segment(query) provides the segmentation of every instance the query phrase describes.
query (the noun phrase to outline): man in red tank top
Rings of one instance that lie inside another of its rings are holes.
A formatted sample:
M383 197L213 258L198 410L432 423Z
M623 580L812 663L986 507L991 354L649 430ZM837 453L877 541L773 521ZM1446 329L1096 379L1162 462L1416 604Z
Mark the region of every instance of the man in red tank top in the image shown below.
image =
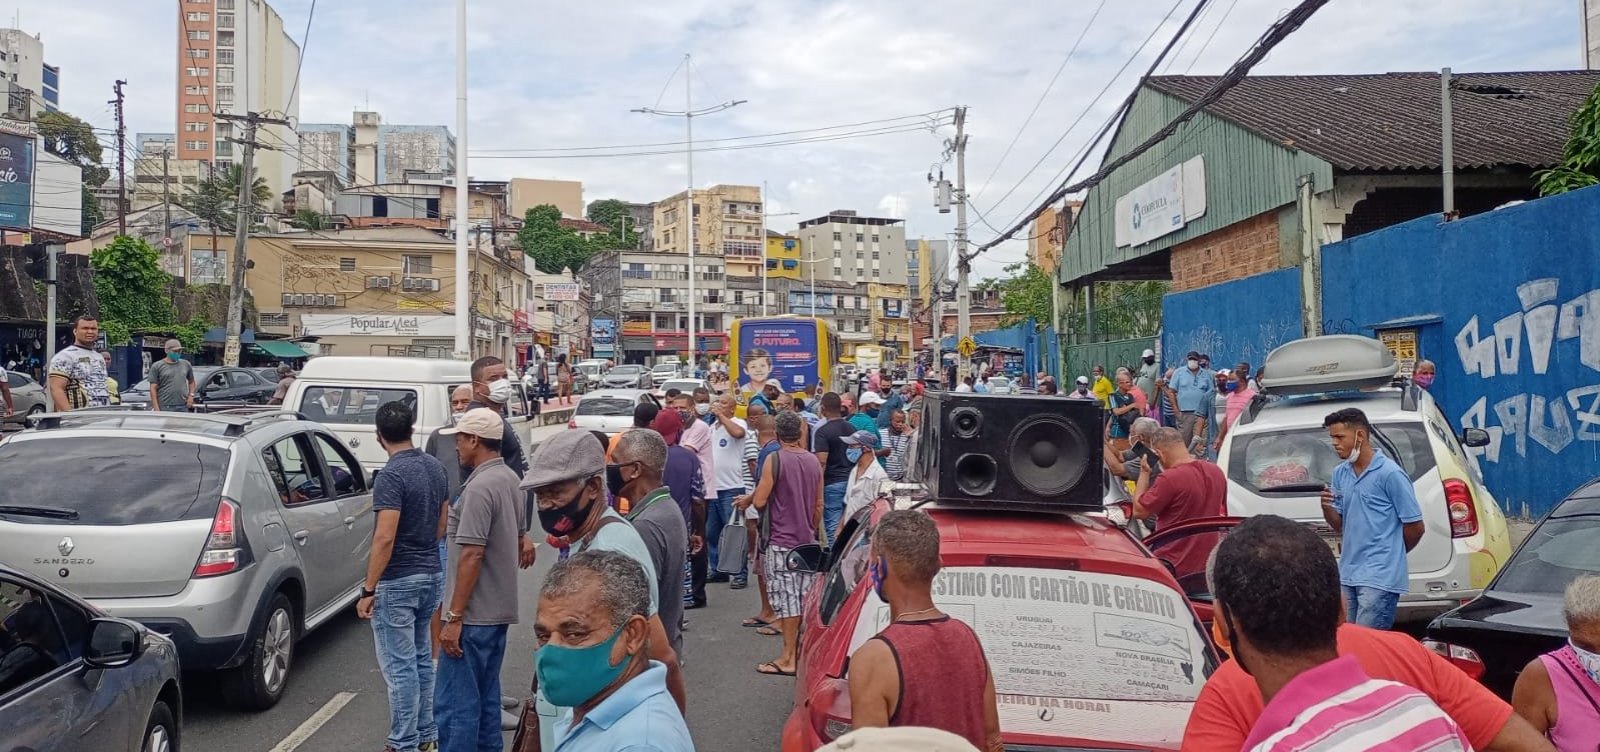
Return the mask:
M899 510L886 513L873 531L870 570L873 589L890 607L890 624L858 649L849 662L849 687L854 727L912 726L938 728L964 738L980 749L999 752L1002 748L993 680L980 640L969 626L944 614L934 604L930 590L940 568L939 531L931 518L919 511Z

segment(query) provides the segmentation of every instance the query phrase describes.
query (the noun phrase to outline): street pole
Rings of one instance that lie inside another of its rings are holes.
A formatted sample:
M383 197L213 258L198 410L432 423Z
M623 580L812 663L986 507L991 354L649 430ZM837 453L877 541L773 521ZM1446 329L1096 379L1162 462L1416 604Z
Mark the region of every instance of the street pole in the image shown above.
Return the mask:
M470 300L469 273L469 254L466 231L469 219L468 170L468 135L467 0L456 0L456 127L457 151L455 185L455 213L456 217L454 259L455 276L454 293L455 305L454 358L467 359L471 353L472 319L473 313Z
M967 138L964 132L964 123L967 107L956 107L954 122L956 133L954 146L957 172L956 199L956 210L957 214L956 237L958 264L957 304L958 308L958 344L971 336L969 279L971 267L968 251L967 194L965 182L965 158ZM963 356L958 362L958 378L965 378L969 369L967 359Z
M769 314L767 262L766 258L768 241L767 236L767 181L763 180L762 184L761 221L759 244L760 273L762 285L761 305L763 318Z
M1442 148L1442 184L1443 194L1442 201L1444 221L1450 221L1455 213L1453 155L1453 107L1451 87L1452 83L1452 68L1446 67L1441 70Z
M124 156L126 152L125 143L124 96L122 87L128 83L124 80L117 80L114 85L115 97L113 103L115 107L117 148L118 200L117 204L119 235L127 235L126 219L128 211L128 203L126 189L125 160Z
M57 258L62 246L50 243L46 248L47 261L46 274L47 296L47 306L44 341L45 341L44 369L47 373L56 351L57 327Z
M240 360L244 297L246 277L248 232L253 208L254 157L256 148L274 148L257 142L257 127L262 123L289 126L289 120L264 117L254 111L243 115L215 115L219 119L243 123L243 139L228 139L243 146L236 200L235 243L233 258L229 265L230 278L224 359L224 366L237 367Z
M171 153L171 148L164 147L162 152L163 164L163 194L164 216L163 253L170 253L172 244L171 223L172 225L171 214L170 178L169 158Z

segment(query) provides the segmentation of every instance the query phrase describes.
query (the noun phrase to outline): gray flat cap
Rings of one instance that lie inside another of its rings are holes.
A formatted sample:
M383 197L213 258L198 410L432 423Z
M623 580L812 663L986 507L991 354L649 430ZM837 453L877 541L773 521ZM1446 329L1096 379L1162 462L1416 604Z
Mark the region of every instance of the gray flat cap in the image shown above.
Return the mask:
M578 429L568 429L539 444L529 458L529 470L520 483L523 490L543 487L572 480L585 479L605 472L606 464L604 452L590 431Z

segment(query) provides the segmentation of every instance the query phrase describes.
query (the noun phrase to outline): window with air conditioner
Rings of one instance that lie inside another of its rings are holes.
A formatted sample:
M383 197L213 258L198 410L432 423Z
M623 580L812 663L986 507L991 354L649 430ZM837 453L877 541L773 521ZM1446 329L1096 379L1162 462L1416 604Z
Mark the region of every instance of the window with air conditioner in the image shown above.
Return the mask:
M387 276L374 276L366 278L366 289L391 289L392 285L392 279Z

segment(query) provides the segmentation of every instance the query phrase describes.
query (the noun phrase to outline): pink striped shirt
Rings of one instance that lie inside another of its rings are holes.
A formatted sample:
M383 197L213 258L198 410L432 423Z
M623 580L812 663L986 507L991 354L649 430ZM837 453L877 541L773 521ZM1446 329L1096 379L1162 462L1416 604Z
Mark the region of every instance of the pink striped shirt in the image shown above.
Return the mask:
M1462 730L1427 696L1405 684L1369 678L1354 656L1344 656L1301 673L1282 688L1265 707L1243 746L1251 752L1364 752L1372 749L1388 752L1471 752L1472 748Z

